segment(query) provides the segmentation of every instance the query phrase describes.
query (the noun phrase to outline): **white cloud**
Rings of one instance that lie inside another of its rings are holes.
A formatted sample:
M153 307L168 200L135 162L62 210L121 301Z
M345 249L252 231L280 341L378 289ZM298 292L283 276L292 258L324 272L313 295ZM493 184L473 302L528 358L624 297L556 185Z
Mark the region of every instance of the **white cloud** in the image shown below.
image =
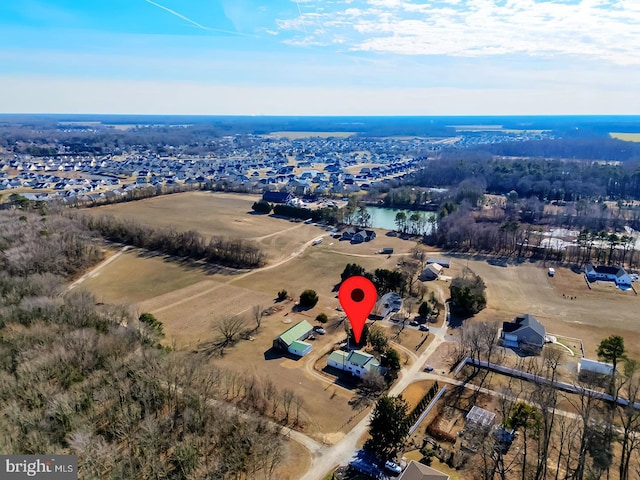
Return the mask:
M302 8L299 18L279 20L278 25L281 30L299 33L319 20L325 28L319 32L307 32L304 40L297 38L289 43L324 45L342 42L352 50L410 55L445 55L467 57L490 56L510 54L527 55L534 57L585 56L620 65L640 65L640 0L583 0L567 3L561 1L515 0L361 0L336 2L331 11L315 12L313 19L309 9Z

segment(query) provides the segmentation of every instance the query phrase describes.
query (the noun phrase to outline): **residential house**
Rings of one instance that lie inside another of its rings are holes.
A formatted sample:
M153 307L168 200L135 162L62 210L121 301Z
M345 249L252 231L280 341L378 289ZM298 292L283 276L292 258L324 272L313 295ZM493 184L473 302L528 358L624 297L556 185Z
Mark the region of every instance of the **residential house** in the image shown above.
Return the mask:
M433 468L418 462L412 459L398 479L399 480L449 480L449 475L443 473Z
M379 299L374 308L371 314L376 317L382 318L386 317L389 313L399 312L402 308L402 297L398 293L394 292L390 292L385 294Z
M287 351L292 354L302 357L310 352L312 348L312 345L304 341L313 333L313 327L305 320L304 320L291 327L279 336L273 341L273 348L279 350Z
M346 352L341 350L336 350L330 354L327 364L332 367L348 372L352 375L361 378L368 372L375 372L382 373L382 368L374 356L360 350L354 350L350 352Z
M607 266L601 265L595 266L589 263L585 268L585 274L589 282L600 281L613 281L616 285L618 287L622 289L627 289L631 288L632 279L622 266Z
M376 234L375 231L371 230L361 230L354 234L351 238L351 243L361 243L370 241L376 238Z
M449 260L442 258L428 258L426 264L431 264L436 263L440 265L441 267L445 268L449 268L450 264Z
M544 326L533 316L529 314L525 314L516 317L512 322L503 322L501 336L504 346L520 348L523 346L534 347L541 349L545 342L546 331Z
M287 192L281 192L273 191L275 192L268 191L263 194L263 200L272 203L285 204L291 201L295 197L291 193Z
M421 274L420 277L421 280L432 280L438 278L442 272L443 266L438 263L429 263L426 267Z

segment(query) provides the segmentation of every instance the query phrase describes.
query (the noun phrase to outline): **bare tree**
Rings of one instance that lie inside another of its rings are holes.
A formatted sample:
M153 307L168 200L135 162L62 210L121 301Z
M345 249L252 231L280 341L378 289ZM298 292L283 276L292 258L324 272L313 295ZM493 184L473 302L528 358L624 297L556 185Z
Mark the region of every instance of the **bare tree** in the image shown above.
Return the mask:
M282 392L282 401L285 418L284 416L284 420L285 424L288 424L289 420L290 412L292 403L295 397L295 393L292 390L286 389Z
M541 416L540 438L538 438L538 455L534 479L540 480L547 477L549 449L555 421L555 411L558 400L558 393L557 389L544 380L535 382L535 388L531 395L531 401L536 405ZM546 371L545 377L554 382L556 378L558 365L563 354L560 350L547 347L543 351L543 366Z
M492 355L494 351L497 346L498 337L498 333L501 325L497 322L481 322L479 325L479 330L478 334L485 350L486 350L487 354L487 361L489 364L491 363Z
M224 318L215 324L215 327L223 337L223 342L225 346L235 343L237 336L244 330L246 322L244 317L238 316L225 316Z
M619 470L620 480L627 480L629 477L631 456L640 449L640 437L637 432L640 431L640 410L635 408L634 403L640 400L640 364L633 360L627 360L621 387L619 389L623 397L628 401L628 405L618 407L617 411L622 429L620 439L621 449Z
M265 312L264 308L260 305L255 305L252 309L253 320L254 319L256 323L256 330L258 330L261 326L261 321L265 314Z
M590 433L592 427L595 420L597 397L597 393L596 389L600 383L596 375L583 374L582 379L578 381L576 386L578 399L567 397L567 399L577 411L581 421L582 433L580 437L578 452L577 464L572 476L576 480L581 480L584 478L587 455L591 447L591 443L594 438Z
M383 375L376 371L369 371L364 374L358 386L357 393L358 397L354 404L366 406L370 404L381 392L383 392L387 385Z

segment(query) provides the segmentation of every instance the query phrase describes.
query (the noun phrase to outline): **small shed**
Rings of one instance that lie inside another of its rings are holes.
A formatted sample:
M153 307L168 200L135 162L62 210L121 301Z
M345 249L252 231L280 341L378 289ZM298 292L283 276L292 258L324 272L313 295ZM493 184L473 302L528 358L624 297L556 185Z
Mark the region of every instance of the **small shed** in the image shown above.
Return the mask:
M613 373L613 364L582 358L578 365L578 369L579 373L588 372L609 376Z
M309 353L312 349L312 345L306 342L297 340L292 342L288 349L289 353L302 357Z
M475 425L479 427L487 428L493 425L495 418L495 413L486 410L476 406L473 406L466 416L466 421Z

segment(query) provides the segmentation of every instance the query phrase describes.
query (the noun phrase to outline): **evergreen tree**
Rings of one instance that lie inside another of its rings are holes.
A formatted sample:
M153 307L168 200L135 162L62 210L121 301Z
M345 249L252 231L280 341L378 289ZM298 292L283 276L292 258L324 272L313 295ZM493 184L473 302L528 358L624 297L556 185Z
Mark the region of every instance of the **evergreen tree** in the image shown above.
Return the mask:
M408 434L409 426L405 420L408 412L408 405L401 395L399 396L384 396L379 399L373 412L369 429L370 439L365 443L365 448L369 450L382 459L386 459L392 456L401 449L405 438Z

